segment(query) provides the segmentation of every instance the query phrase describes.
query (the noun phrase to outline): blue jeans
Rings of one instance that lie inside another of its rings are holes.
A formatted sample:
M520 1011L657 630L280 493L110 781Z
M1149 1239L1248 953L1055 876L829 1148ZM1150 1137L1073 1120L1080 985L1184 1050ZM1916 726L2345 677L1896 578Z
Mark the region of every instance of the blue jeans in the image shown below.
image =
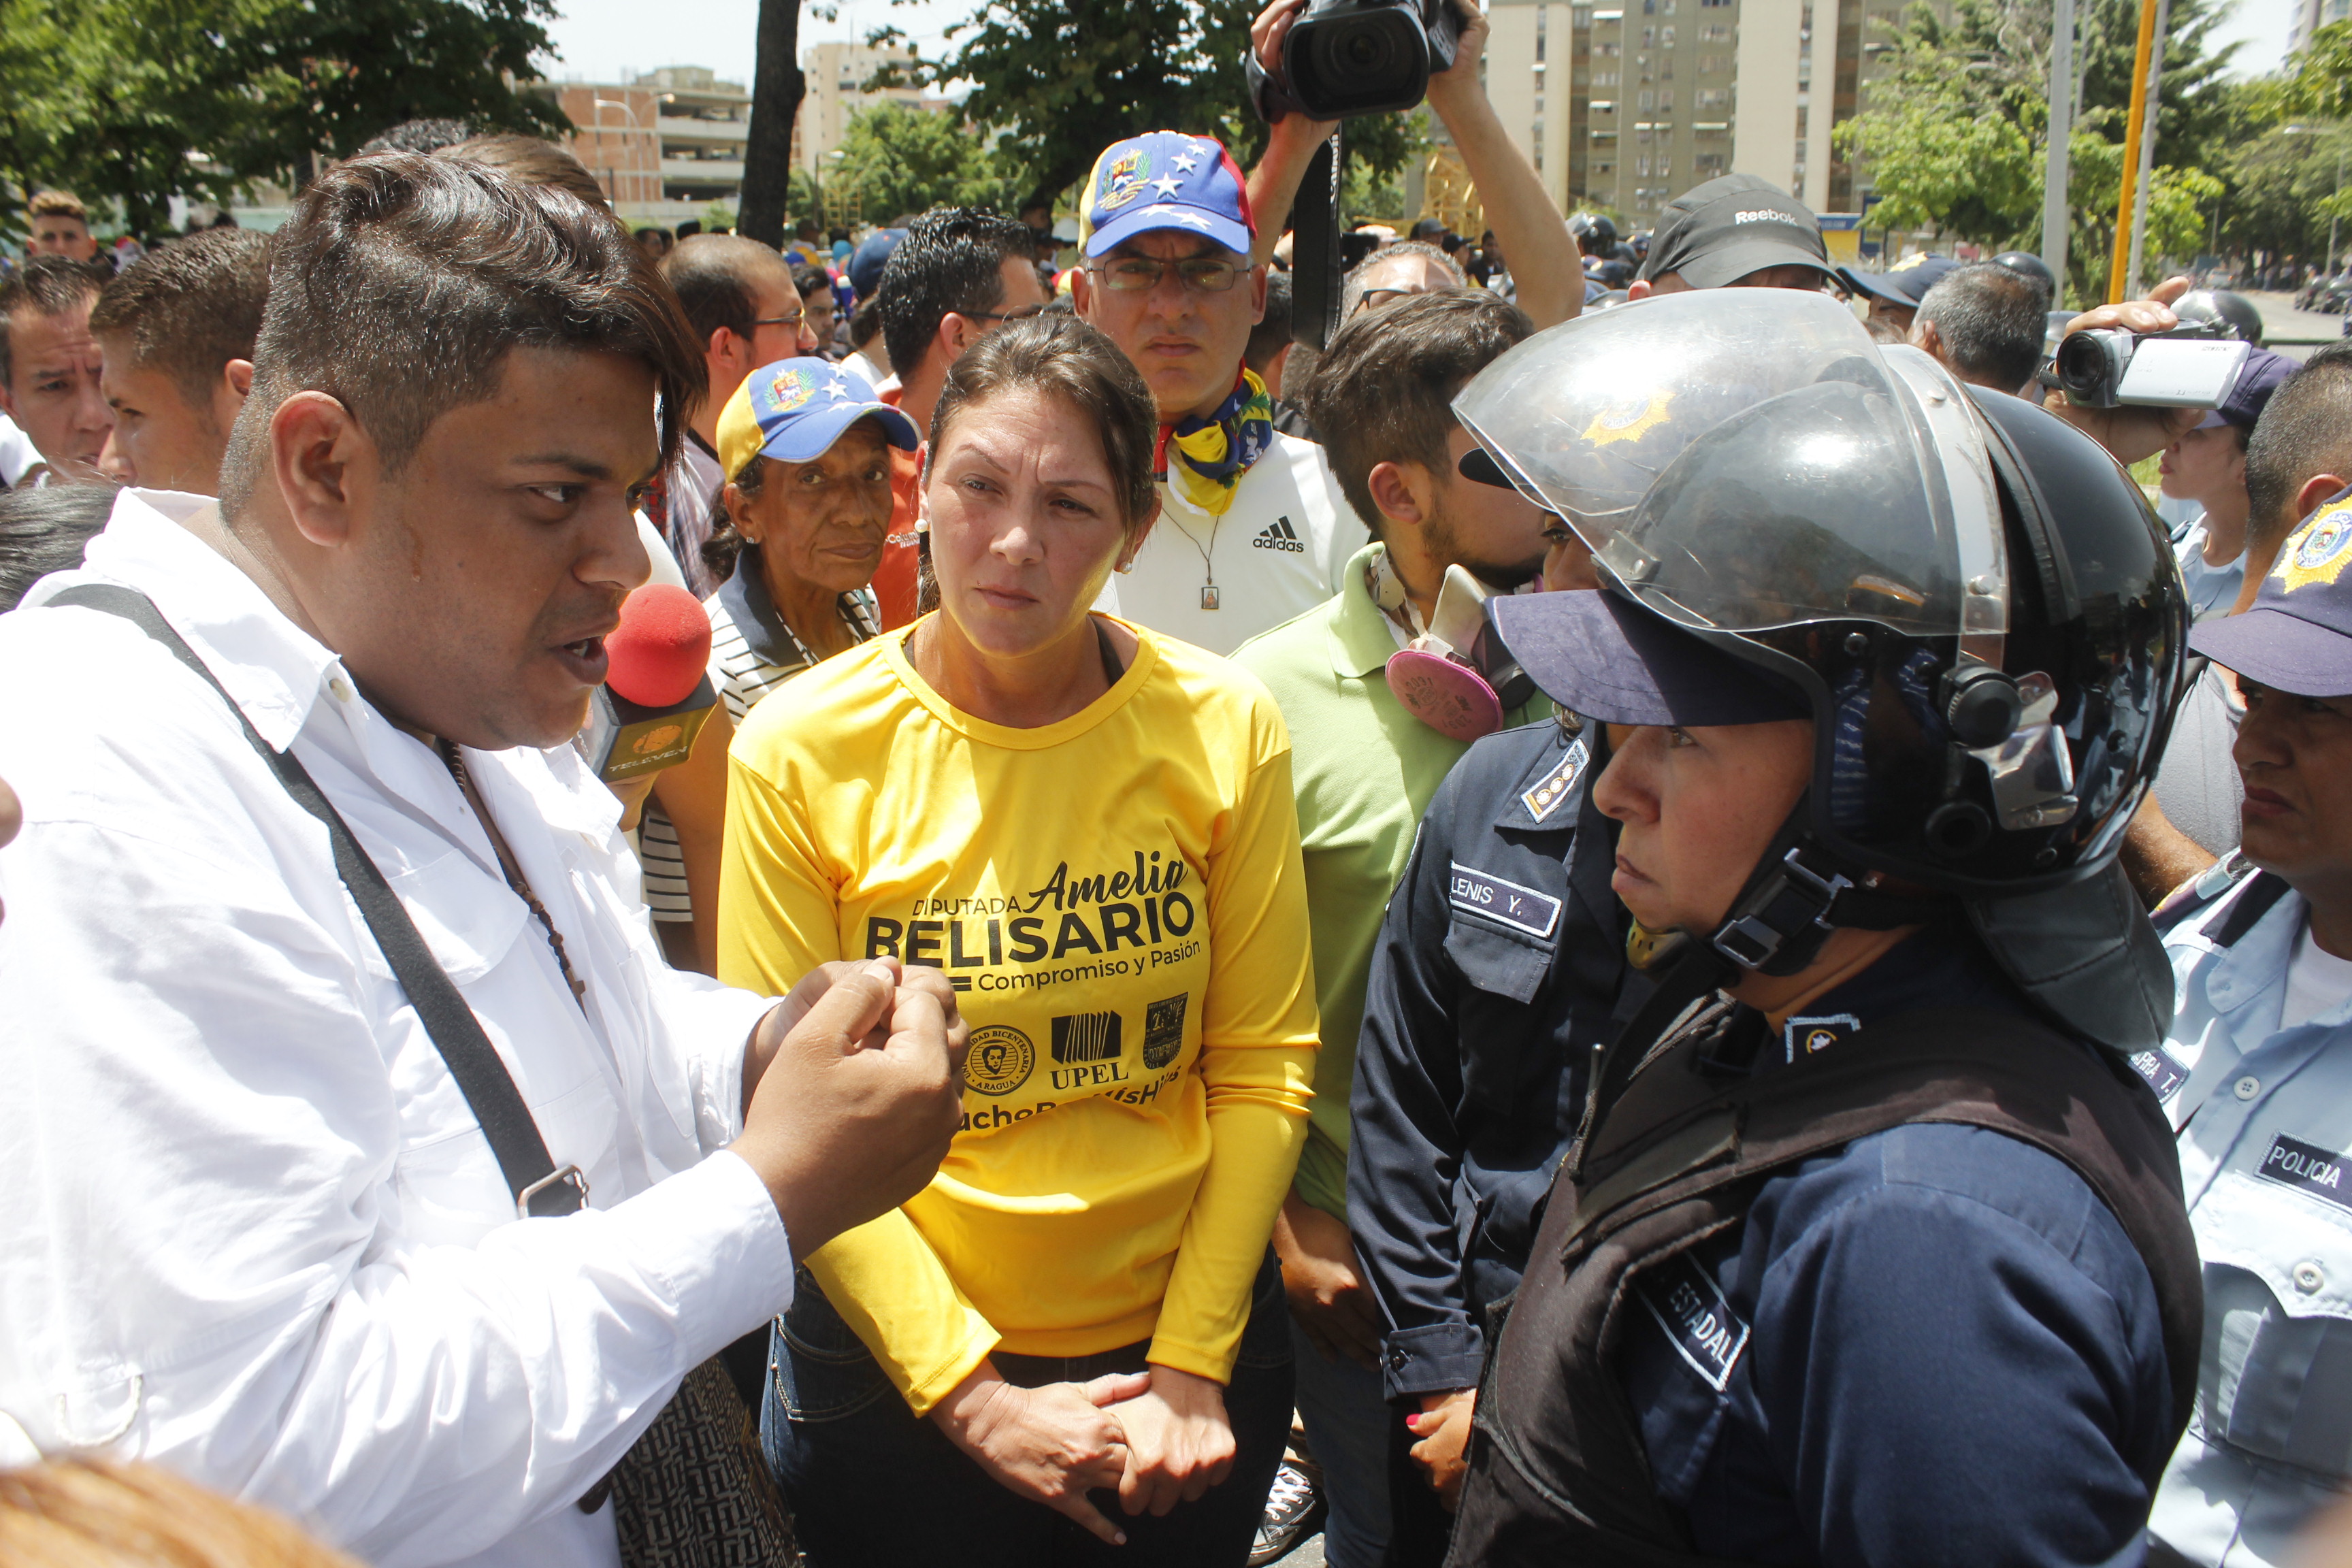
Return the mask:
M1129 1537L1127 1546L1110 1547L1060 1513L999 1486L929 1419L916 1417L805 1269L797 1276L794 1300L773 1334L761 1422L762 1447L793 1514L796 1537L811 1568L1040 1568L1100 1564L1108 1568L1243 1568L1286 1442L1294 1391L1286 1303L1271 1252L1255 1285L1251 1315L1225 1399L1237 1452L1229 1478L1197 1502L1181 1503L1163 1518L1125 1516L1114 1490L1096 1489L1091 1500ZM1024 1387L1145 1370L1148 1342L1087 1356L1048 1359L996 1352L991 1361L1008 1381Z
M1322 1469L1328 1512L1325 1531L1325 1559L1331 1568L1380 1568L1390 1535L1389 1427L1404 1417L1383 1399L1381 1373L1349 1362L1325 1360L1294 1322L1291 1330L1296 1376L1296 1400L1313 1456Z

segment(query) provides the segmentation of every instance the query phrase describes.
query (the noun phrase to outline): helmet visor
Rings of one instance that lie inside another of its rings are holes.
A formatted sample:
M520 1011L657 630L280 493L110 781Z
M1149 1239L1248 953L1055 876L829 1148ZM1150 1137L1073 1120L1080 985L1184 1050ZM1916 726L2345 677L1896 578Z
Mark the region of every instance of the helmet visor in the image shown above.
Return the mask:
M1565 323L1511 349L1466 386L1454 405L1464 424L1529 499L1566 519L1623 591L1656 613L1690 626L1747 633L1824 620L1870 619L1915 637L1999 632L2005 601L1999 514L1980 437L1958 386L1923 354L1879 349L1847 308L1822 295L1774 289L1723 289L1670 296Z

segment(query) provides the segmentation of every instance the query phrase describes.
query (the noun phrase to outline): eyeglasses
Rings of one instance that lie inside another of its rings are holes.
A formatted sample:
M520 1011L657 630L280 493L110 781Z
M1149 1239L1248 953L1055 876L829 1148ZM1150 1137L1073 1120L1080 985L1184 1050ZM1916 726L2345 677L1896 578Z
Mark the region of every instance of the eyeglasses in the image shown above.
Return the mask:
M760 326L768 325L783 325L796 329L803 325L805 320L805 312L786 316L781 316L773 318L755 319L751 323L755 329Z
M1014 310L1002 312L979 310L955 312L971 319L984 319L1002 322L1029 320L1042 314L1046 308L1042 303L1018 307Z
M1245 268L1232 261L1213 258L1193 258L1171 262L1150 258L1123 258L1105 267L1087 269L1104 279L1105 288L1117 291L1148 291L1157 288L1170 267L1173 267L1187 289L1221 294L1233 289Z

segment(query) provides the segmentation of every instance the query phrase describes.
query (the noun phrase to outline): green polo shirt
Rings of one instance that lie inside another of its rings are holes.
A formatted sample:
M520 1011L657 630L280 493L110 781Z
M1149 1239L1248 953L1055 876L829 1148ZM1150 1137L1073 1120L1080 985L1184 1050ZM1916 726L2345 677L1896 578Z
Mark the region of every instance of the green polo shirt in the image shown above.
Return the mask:
M1467 748L1417 721L1397 700L1385 682L1385 664L1401 646L1367 585L1367 571L1381 545L1371 543L1347 563L1339 595L1243 645L1232 658L1263 682L1276 700L1290 733L1294 778L1307 889L1320 1035L1307 1138L1293 1185L1308 1203L1344 1220L1350 1093L1369 972L1389 895L1404 870L1421 817L1444 776ZM1541 696L1505 717L1507 726L1525 723L1549 711Z

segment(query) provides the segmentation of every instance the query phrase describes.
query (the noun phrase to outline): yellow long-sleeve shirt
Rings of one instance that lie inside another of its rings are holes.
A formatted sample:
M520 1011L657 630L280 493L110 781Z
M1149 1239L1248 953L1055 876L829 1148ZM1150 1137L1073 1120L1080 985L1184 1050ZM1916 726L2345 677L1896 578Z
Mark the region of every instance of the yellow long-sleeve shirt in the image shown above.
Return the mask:
M1255 679L1204 651L1136 626L1139 652L1118 684L1076 716L1038 730L1003 729L957 710L916 675L896 634L829 660L761 702L734 740L720 908L720 975L778 993L819 962L890 954L945 970L972 1030L963 1129L930 1187L899 1210L836 1239L806 1261L917 1413L926 1412L997 1346L1016 1353L1082 1356L1149 1339L1150 1360L1222 1381L1229 1377L1255 1275L1303 1141L1317 1034L1306 903L1286 731L1276 706Z

